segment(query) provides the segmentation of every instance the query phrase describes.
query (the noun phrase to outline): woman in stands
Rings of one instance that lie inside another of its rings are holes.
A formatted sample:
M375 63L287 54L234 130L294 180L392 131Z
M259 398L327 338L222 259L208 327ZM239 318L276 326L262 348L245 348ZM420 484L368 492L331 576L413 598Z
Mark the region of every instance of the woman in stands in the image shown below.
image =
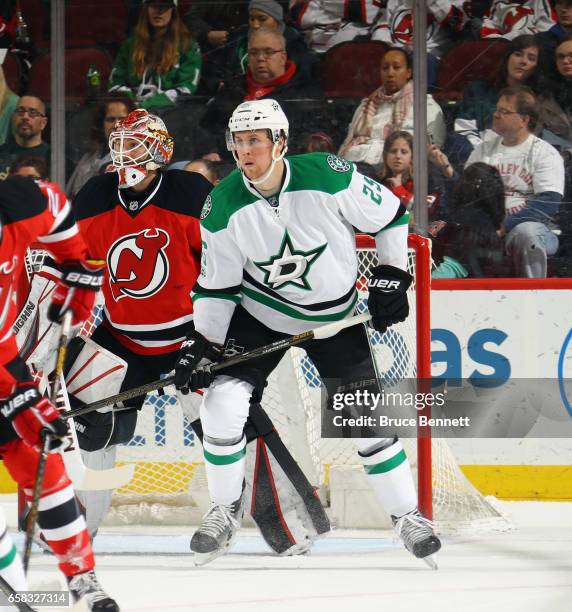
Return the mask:
M382 165L377 179L398 197L403 205L409 210L413 207L414 190L413 185L413 168L412 164L413 150L413 137L408 131L398 131L392 133L385 141L382 160ZM431 217L436 209L440 193L443 189L444 180L453 177L453 171L445 155L434 145L428 145L427 156L430 163L428 168L429 192L427 203Z
M355 112L339 154L347 159L358 162L362 161L375 166L381 163L384 144L389 135L395 131L403 130L413 132L413 90L411 57L404 49L395 48L387 51L381 59L381 86L369 96L363 99ZM446 136L446 129L442 111L431 95L427 95L427 127L430 140L435 144L442 146Z
M383 152L383 161L379 176L381 183L392 191L400 199L401 203L409 209L413 200L413 173L412 162L413 138L409 132L401 131L397 131L392 133L385 141Z
M133 34L120 48L110 79L110 92L124 92L135 100L138 107L147 109L174 106L180 95L189 95L195 93L200 79L202 60L199 47L191 37L177 11L177 0L144 0L141 12Z
M555 75L552 80L551 84L552 98L543 104L544 125L545 129L542 134L542 138L564 150L572 151L572 36L568 36L559 43L554 52Z
M468 83L464 90L463 99L459 106L455 122L455 133L469 141L470 145L465 146L467 158L472 148L481 142L484 131L492 127L492 117L495 110L499 91L506 87L518 85L525 85L534 91L537 96L542 93L543 85L541 54L541 47L535 36L526 34L517 37L508 44L506 52L499 66L494 81L479 80ZM457 147L461 146L459 141Z
M126 117L134 108L133 100L121 93L111 94L96 107L93 118L90 142L90 150L84 154L78 163L66 186L66 192L71 198L75 195L91 177L105 173L111 163L108 142L109 136L115 127L117 121Z
M11 123L11 118L15 109L18 104L19 98L9 87L6 81L4 72L2 66L0 66L0 145L4 144L9 134Z

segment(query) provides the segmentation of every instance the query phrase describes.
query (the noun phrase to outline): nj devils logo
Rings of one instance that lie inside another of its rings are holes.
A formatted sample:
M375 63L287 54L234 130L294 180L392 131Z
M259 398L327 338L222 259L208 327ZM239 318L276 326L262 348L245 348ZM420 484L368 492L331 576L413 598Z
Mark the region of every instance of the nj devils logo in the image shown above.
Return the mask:
M411 9L402 8L394 12L390 25L391 33L393 41L403 46L408 46L412 44L413 38L413 17ZM433 14L427 14L427 40L429 40L435 35L435 20Z
M160 290L167 280L169 273L169 264L165 250L170 241L169 235L163 230L156 228L144 230L138 233L121 237L111 246L107 257L110 276L110 286L113 298L117 301L126 296L138 299L147 298Z
M508 9L503 18L503 32L508 32L514 30L521 30L528 27L531 16L533 16L533 10L532 8L514 4L509 4Z

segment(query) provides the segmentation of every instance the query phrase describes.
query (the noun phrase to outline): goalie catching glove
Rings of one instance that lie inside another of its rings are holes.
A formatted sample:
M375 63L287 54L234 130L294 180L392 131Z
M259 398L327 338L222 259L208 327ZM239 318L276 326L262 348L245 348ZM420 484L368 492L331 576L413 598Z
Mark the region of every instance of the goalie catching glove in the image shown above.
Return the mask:
M372 275L369 280L368 285L369 292L368 305L369 311L372 317L371 326L383 334L390 325L404 321L409 313L407 291L412 282L413 278L408 272L390 265L379 265L372 269Z
M24 382L18 384L12 394L4 400L0 409L3 416L10 420L14 429L19 437L28 445L40 451L43 445L42 430L47 431L51 436L49 452L57 452L65 449L69 442L67 423L59 417L60 411L46 397L42 396L34 382Z
M103 282L104 262L99 260L88 260L84 261L67 261L59 266L62 273L62 277L54 290L47 314L49 319L54 322L59 322L65 313L70 309L73 315L72 325L81 324L89 319L95 302L96 293L101 287Z
M199 332L193 331L183 343L175 366L175 387L185 395L189 392L208 387L213 381L215 374L210 367L212 363L220 360L224 353L224 349L221 345L210 342Z

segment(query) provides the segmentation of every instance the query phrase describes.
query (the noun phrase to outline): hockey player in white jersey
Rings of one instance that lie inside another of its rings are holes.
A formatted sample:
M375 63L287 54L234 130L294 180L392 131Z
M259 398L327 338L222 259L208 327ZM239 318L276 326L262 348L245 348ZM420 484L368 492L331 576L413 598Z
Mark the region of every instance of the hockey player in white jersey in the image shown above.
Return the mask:
M183 345L175 370L175 384L179 389L208 387L201 408L204 437L204 454L211 506L190 543L199 563L207 562L227 551L240 525L243 511L242 494L245 469L245 439L242 431L251 403L259 402L267 378L284 354L280 352L228 368L216 377L206 364L220 359L225 341L248 350L353 315L356 302L357 260L353 227L375 235L380 260L370 279L369 308L374 329L381 331L408 317L407 289L413 278L406 272L408 214L397 198L381 185L357 172L353 164L332 154L315 153L285 158L288 141L288 121L277 101L268 99L239 104L230 120L226 141L240 168L222 181L207 198L201 215L202 269L193 293L195 330ZM419 512L410 467L399 439L393 437L382 439L354 439L360 457L379 500L392 519L407 549L419 558L428 557L441 547L430 523ZM375 370L364 326L352 326L327 339L310 342L303 346L325 382L336 377L342 384L375 379Z

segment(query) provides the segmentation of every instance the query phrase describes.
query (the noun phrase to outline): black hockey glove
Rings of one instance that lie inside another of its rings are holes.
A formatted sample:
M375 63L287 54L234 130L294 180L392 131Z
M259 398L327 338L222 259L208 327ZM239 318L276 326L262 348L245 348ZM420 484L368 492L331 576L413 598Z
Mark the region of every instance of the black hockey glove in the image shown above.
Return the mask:
M407 295L407 291L412 282L413 278L409 273L396 267L388 265L382 265L374 267L368 283L369 294L368 303L369 312L372 316L371 325L374 329L382 333L391 325L405 320L409 313L409 307Z
M194 331L187 338L183 343L175 366L175 377L174 381L176 388L184 394L189 392L208 387L213 381L215 374L210 367L213 362L217 362L223 356L224 350L222 346L210 342L198 332Z

